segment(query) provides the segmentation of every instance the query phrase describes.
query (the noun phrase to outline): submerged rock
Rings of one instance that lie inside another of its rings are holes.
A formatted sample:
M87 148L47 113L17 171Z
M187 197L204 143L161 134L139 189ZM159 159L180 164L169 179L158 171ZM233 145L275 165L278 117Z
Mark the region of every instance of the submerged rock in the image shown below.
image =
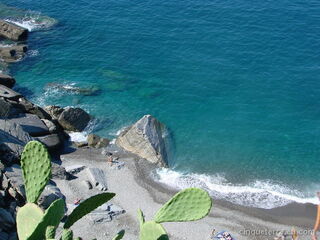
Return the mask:
M66 107L59 117L58 121L61 126L66 130L71 131L83 131L88 124L91 118L90 115L80 108L76 108Z
M0 50L0 56L3 61L9 63L16 62L22 59L25 55L28 49L27 45L14 45L16 46L6 47L1 47Z
M101 89L97 86L81 87L69 85L57 83L48 83L46 86L46 88L52 88L69 93L71 93L86 96L92 96L99 95L101 91Z
M125 131L120 134L116 141L116 144L121 147L128 151L138 155L139 156L146 159L151 162L157 164L161 166L167 166L167 160L168 154L165 143L166 127L160 122L155 118L150 115L146 115L143 117L133 125Z
M28 30L26 29L11 23L7 22L3 20L0 20L0 36L1 36L10 40L17 41L23 41L27 40L28 34Z

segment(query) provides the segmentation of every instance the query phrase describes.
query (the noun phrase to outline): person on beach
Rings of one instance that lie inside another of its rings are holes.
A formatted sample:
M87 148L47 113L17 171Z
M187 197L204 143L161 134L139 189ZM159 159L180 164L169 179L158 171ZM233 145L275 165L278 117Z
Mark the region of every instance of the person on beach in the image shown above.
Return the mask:
M317 207L317 215L314 228L312 236L312 240L316 240L318 239L317 236L317 231L319 230L320 224L320 192L318 192L317 195L319 199L319 203Z
M112 153L108 153L107 161L112 167L113 161Z

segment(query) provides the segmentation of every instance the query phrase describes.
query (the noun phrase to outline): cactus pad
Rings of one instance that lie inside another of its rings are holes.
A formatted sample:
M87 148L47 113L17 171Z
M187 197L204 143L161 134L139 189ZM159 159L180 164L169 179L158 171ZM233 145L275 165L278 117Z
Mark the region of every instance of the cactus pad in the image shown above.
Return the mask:
M154 217L155 222L159 223L166 222L175 222L192 221L200 219L208 215L212 206L212 200L208 193L202 189L196 188L188 188L178 193L161 208L156 214L155 219Z
M45 212L42 218L37 227L33 232L29 240L34 240L43 239L45 235L47 227L49 226L53 226L57 227L59 224L64 215L64 209L65 205L63 199L58 199L53 202Z
M25 147L23 152L21 156L21 164L23 175L25 188L26 192L27 202L32 203L36 203L39 197L47 183L49 179L51 171L51 162L49 154L47 150L44 145L39 142L35 141L30 141Z
M139 239L142 240L169 240L168 236L165 230L162 226L162 225L153 221L149 221L142 224L142 226L140 228L140 234Z
M72 230L66 229L64 229L62 233L62 238L60 239L65 240L73 240L73 234Z
M49 226L46 228L46 232L45 235L46 239L54 239L55 237L56 227L54 226Z
M27 203L27 204L20 208L17 213L17 228L18 236L20 240L25 240L29 239L30 235L34 232L38 225L41 221L44 215L43 211L36 205L32 203Z
M117 235L111 240L121 240L123 237L125 233L125 230L121 230L121 231L117 233Z
M104 193L93 196L79 204L79 206L75 208L68 218L64 225L64 228L70 228L73 224L84 216L103 204L113 198L116 195L113 193Z

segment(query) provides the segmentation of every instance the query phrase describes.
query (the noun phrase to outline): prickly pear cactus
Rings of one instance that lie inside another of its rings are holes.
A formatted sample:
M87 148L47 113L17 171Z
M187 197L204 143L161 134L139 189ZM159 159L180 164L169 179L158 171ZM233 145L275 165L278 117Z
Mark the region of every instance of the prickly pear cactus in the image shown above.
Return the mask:
M39 197L47 183L49 179L51 171L51 160L48 152L44 145L39 142L35 141L31 141L27 143L21 156L21 164L24 181L25 188L26 192L27 202L32 203L36 203Z
M67 220L64 225L64 228L70 228L73 224L84 216L111 199L116 195L113 193L102 193L89 198L79 204L79 206L74 209L72 213L68 216Z
M53 202L45 212L41 220L34 231L33 232L28 240L36 240L43 239L45 236L46 230L48 226L53 226L57 227L59 225L60 221L63 217L65 212L65 204L63 199L58 199Z
M45 235L46 239L53 239L55 238L56 228L55 226L49 226L46 228L46 232Z
M162 225L153 221L146 221L148 222L144 222L140 227L140 232L139 239L142 240L169 240L168 236L165 230Z
M158 223L167 222L173 222L192 221L200 219L208 215L212 206L212 200L208 193L202 189L196 188L189 188L184 190L183 190L178 193L161 208L156 214L154 221Z
M41 221L44 215L43 211L36 204L32 203L28 203L22 207L18 210L16 219L18 236L20 240L25 240L29 239L29 238L35 230Z
M117 235L111 240L121 240L123 237L125 233L125 230L121 230L121 231L117 233Z
M72 230L66 229L64 229L62 233L62 235L61 240L73 240L73 234Z

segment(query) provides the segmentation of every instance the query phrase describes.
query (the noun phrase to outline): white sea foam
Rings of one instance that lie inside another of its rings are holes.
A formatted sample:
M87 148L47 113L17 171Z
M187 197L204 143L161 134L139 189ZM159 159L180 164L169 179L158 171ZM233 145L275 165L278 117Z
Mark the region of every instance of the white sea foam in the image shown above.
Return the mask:
M87 140L87 133L85 132L71 132L70 134L69 132L70 140L73 142L86 142Z
M306 194L296 190L292 189L287 186L269 181L256 181L247 185L234 185L230 183L221 175L210 176L202 174L185 174L168 169L158 169L155 174L155 180L167 185L176 189L181 189L189 187L200 187L207 190L213 198L224 199L233 203L246 206L269 209L286 205L293 202L302 203L309 203L318 204L318 199L315 197L305 197Z
M30 57L35 57L39 55L39 51L37 50L28 50L27 54L29 58Z
M10 22L27 29L31 32L34 31L41 30L45 30L50 28L56 24L58 22L54 19L49 17L42 16L41 13L32 11L28 11L23 17L16 18L12 18L4 19L9 22Z

